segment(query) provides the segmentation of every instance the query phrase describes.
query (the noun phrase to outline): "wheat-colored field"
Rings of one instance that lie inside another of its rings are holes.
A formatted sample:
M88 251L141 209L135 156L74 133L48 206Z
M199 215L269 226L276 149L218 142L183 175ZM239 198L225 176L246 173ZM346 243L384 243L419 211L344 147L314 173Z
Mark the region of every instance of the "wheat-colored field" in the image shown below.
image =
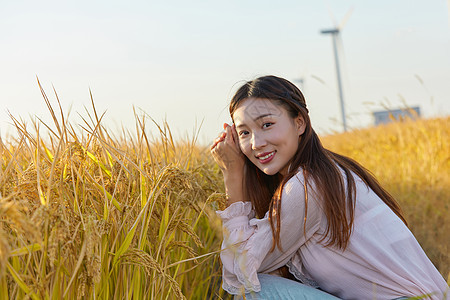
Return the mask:
M0 299L219 299L228 297L221 288L221 274L218 253L221 241L221 224L214 212L223 202L223 185L220 171L211 158L208 145L196 145L195 137L181 142L174 142L168 124L159 125L146 115L136 116L136 131L124 131L117 137L101 125L101 116L97 114L93 105L91 114L83 120L83 124L75 127L68 123L61 109L54 111L44 94L54 123L48 124L37 121L28 126L12 117L17 129L16 135L0 142ZM449 118L400 123L325 137L324 144L331 149L354 158L371 170L402 205L411 228L429 256L444 276L450 272L449 243L449 167ZM160 135L156 138L148 136L149 125L158 127Z
M375 175L380 182L396 199L400 204L404 212L410 228L431 260L446 279L450 276L450 149L450 117L435 119L397 122L386 125L339 134L327 136L322 139L323 144L329 149L352 158L358 161Z
M148 134L147 123L152 123L152 119L145 115L136 117L136 128L134 132L124 131L120 137L114 137L103 126L93 104L92 113L77 128L69 124L60 109L55 112L44 95L53 119L52 125L37 121L28 126L12 117L18 132L6 141L0 139L0 299L209 299L222 297L218 251L221 241L221 225L213 210L223 198L220 172L209 155L208 147L195 146L195 138L178 143L173 140L168 124L151 124L159 129L159 137L151 138Z

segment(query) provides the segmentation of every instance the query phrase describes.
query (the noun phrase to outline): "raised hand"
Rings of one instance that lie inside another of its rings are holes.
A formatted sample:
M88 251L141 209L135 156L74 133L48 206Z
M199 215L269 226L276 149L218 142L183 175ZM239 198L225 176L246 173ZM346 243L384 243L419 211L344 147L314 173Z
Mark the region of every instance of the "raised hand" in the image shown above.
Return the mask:
M243 172L244 162L245 161L244 156L239 147L239 143L237 134L234 123L232 126L225 123L224 126L224 130L215 140L211 148L211 153L224 174L225 175L230 175L230 173L236 175L239 173Z
M240 149L239 145L238 136L234 124L231 126L225 123L224 126L224 131L215 140L211 148L211 153L222 171L224 178L225 187L228 198L228 204L239 201L245 201L243 195L243 182L245 159L244 155Z

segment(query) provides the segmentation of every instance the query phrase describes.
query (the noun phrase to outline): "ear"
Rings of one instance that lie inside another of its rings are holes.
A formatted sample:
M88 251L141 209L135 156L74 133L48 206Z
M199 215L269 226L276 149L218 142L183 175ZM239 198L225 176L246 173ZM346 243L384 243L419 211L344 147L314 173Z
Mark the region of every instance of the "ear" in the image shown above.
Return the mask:
M306 123L303 117L299 114L295 119L295 123L298 133L299 136L303 135L304 132L306 128Z

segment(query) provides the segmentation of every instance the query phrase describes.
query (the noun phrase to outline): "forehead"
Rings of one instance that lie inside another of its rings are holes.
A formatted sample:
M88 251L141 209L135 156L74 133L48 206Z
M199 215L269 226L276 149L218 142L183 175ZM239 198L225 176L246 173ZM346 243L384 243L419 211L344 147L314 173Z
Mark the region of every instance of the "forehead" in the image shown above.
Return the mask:
M236 123L246 123L250 121L253 121L257 118L264 115L269 115L273 116L278 117L283 115L285 110L282 106L277 104L275 101L267 99L255 98L250 98L243 100L233 114L233 118Z

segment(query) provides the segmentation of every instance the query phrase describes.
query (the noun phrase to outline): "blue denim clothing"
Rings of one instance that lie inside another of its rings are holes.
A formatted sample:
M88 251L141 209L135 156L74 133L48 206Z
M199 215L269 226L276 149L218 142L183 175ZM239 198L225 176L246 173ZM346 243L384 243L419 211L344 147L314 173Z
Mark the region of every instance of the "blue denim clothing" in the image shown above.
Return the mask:
M271 300L275 299L280 300L334 300L340 299L322 291L303 284L299 282L276 276L265 274L257 274L261 285L261 291L257 293L250 293L245 295L246 299L259 300ZM234 300L243 299L243 296L235 296Z

